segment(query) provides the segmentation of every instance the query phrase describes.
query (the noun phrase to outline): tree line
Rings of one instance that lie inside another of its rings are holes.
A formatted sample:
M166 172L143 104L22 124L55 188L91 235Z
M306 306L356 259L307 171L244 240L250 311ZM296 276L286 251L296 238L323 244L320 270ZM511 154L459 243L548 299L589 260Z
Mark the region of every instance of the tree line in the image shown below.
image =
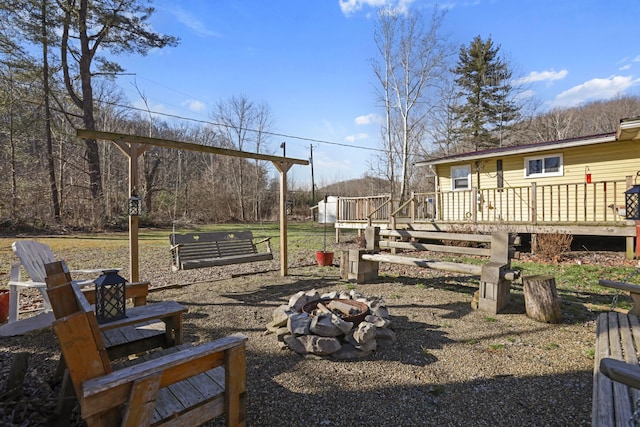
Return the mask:
M146 136L270 154L270 131L275 123L268 105L253 102L244 93L218 102L210 113L210 123L196 123L164 119L148 109L133 109L115 84L114 76L124 71L113 58L124 52L140 54L179 44L178 38L153 31L148 22L154 11L146 0L8 0L0 4L0 174L0 224L7 226L104 228L125 226L128 195L128 160L112 142L76 139L75 130L80 128ZM381 154L370 162L365 184L356 180L338 186L341 195L389 194L405 199L412 189L421 189L421 174L411 166L417 160L490 147L559 139L614 131L620 118L640 116L640 99L632 95L572 108L537 112L536 106L522 101L523 87L518 85L511 65L492 38L475 37L468 45L453 46L440 29L447 14L437 10L427 19L417 13L400 14L391 9L381 9L372 34L378 55L370 60L383 120L381 131ZM139 193L143 202L143 222L184 227L192 223L274 220L278 209L278 181L266 162L153 147L142 154ZM316 202L308 191L293 191L289 195L298 214L305 216Z

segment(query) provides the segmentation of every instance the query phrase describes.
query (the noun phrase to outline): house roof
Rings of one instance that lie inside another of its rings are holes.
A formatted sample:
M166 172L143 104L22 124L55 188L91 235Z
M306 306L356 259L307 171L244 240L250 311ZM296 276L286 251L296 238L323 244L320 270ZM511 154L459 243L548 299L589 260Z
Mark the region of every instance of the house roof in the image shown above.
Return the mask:
M449 156L416 162L414 166L425 166L451 163L459 161L470 161L497 157L499 156L536 153L545 151L613 142L620 140L640 140L640 118L622 119L617 131L610 133L552 141L540 142L516 146L500 147L484 150L457 154Z

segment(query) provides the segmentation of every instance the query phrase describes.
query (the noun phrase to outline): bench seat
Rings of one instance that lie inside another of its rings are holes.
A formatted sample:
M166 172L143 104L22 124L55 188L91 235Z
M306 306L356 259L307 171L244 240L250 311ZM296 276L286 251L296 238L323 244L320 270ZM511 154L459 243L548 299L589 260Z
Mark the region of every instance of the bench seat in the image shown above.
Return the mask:
M185 261L181 262L181 269L184 270L200 268L220 266L237 264L272 260L274 256L270 253L258 253L256 254L252 254L236 255L231 257L209 258Z
M601 361L612 359L625 362L632 367L638 367L638 352L640 348L640 323L637 316L616 312L600 313L597 318L596 345L594 359L593 388L592 426L627 426L634 412L638 410L637 402L640 397L640 390L611 379L602 371Z
M267 243L267 252L258 252L256 245L253 240L253 235L251 231L242 231L240 232L219 232L199 233L171 234L170 238L173 263L172 267L173 271L185 270L228 265L272 260L273 256L268 238L261 241Z

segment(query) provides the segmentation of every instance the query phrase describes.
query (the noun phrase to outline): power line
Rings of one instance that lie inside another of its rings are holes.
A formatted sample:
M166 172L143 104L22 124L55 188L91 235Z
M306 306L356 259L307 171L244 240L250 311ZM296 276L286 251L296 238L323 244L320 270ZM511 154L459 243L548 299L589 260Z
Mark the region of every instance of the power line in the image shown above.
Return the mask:
M378 152L387 153L386 149L363 147L349 144L311 138L282 133L273 132L248 128L236 127L232 125L210 121L202 119L196 119L175 114L164 113L140 108L129 105L124 105L119 103L94 99L94 102L130 110L141 112L147 114L151 113L158 116L162 116L182 120L222 127L232 127L240 130L264 134L273 136L298 140L303 141L319 143L355 149ZM52 91L50 92L66 95L65 92ZM29 103L36 104L34 101L24 101Z
M205 120L186 117L175 114L157 112L140 108L107 101L99 101L96 102L118 107L161 116L177 119L184 120L216 126L227 127L233 127L240 130L265 134L278 137L293 139L310 142L313 142L350 148L364 150L387 153L384 149L364 147L343 143L298 136L288 134L258 130L248 128L236 127L232 125Z

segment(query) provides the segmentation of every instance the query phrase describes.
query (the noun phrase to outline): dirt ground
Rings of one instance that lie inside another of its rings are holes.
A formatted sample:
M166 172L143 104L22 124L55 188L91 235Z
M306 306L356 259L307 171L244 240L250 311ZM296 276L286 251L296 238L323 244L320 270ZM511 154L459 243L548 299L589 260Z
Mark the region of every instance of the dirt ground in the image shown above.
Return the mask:
M503 313L493 316L471 309L470 301L478 280L458 275L405 267L383 267L381 280L371 284L353 285L339 279L339 266L317 267L312 254L291 252L288 277L280 277L278 260L236 266L175 273L169 271L165 255L143 247L141 258L141 277L149 279L155 288L148 301L175 300L189 307L184 319L184 341L197 344L239 332L247 335L248 426L298 425L303 426L388 425L399 426L567 426L590 425L593 358L596 314L583 305L563 302L563 320L561 324L539 323L526 317L521 287L513 285L510 306ZM388 306L398 340L396 346L378 349L370 356L358 361L339 361L299 355L281 347L274 335L264 332L274 309L298 291L312 289L322 292L354 289L363 294L381 296ZM29 352L29 365L22 396L14 399L0 399L0 426L50 425L60 385L51 380L59 357L55 334L48 328L20 337L0 338L0 390L1 394L14 356L18 352ZM71 268L97 260L107 260L115 265L124 260L122 250L108 248L94 253L62 251L58 256L66 258ZM76 412L73 425L83 425ZM1 265L10 265L9 260L0 256ZM221 419L210 425L222 425Z

